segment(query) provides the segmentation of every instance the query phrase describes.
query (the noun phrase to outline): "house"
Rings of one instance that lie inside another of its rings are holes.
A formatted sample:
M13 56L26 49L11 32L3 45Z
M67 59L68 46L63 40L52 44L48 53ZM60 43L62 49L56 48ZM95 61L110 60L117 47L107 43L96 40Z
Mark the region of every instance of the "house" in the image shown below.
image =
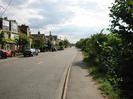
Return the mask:
M30 32L30 27L28 25L22 24L23 25L19 25L18 28L19 33L25 34L29 39L29 44L30 42L29 47L31 48L32 42L33 40L32 39L31 30Z
M45 34L41 34L39 31L37 34L32 34L33 40L33 46L31 46L39 49L43 52L44 51L46 51L46 45L47 47L46 42Z
M11 50L17 50L18 48L17 43L16 45L16 40L19 39L18 26L18 22L17 24L16 20L9 20L9 28L10 34L10 38L13 42L11 48L12 46Z
M6 17L4 18L0 18L0 29L4 31L9 31L9 21Z
M32 34L33 39L45 39L45 34L41 34L39 30L38 34Z
M5 17L6 18L0 18L0 33L3 38L0 39L2 39L0 43L0 48L7 50L17 50L18 48L16 42L17 39L19 39L18 30L18 25L16 21L14 20L9 20Z
M31 32L30 31L30 27L28 25L22 24L23 25L19 25L18 28L19 33L22 33L28 36L30 36Z
M56 35L52 35L50 31L50 35L47 35L46 38L47 43L49 41L54 45L56 45L58 38L58 36Z

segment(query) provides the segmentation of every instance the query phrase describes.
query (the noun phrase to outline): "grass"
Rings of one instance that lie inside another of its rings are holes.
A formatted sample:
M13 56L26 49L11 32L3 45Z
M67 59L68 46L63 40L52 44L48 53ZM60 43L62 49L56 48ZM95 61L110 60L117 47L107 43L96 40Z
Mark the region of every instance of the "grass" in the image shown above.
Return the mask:
M90 66L88 66L89 72L93 77L93 79L97 81L99 84L99 88L103 93L105 95L110 99L119 99L118 96L119 95L118 91L114 90L113 85L111 85L111 84L107 79L105 75L104 76L102 72L101 74L100 70L99 72L98 69L97 65L100 63L94 62L92 60L93 66L91 66L91 60L88 61L88 57L87 53L84 52L82 53L84 57L84 60L82 60ZM94 66L95 64L96 66Z
M112 86L109 81L101 79L99 80L100 88L104 93L106 95L110 98L108 99L118 99L118 93L115 91L114 90Z
M105 75L103 75L99 72L98 72L96 67L95 66L91 66L90 68L89 66L89 73L93 76L94 80L96 80L99 84L99 88L103 93L105 95L110 99L118 99L118 92L113 89L113 87L110 82L106 79Z

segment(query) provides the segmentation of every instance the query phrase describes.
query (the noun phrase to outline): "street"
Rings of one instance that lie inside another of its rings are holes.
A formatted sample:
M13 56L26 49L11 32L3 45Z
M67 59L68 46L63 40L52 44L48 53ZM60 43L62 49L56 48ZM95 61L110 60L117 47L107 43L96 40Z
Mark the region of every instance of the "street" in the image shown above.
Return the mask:
M6 60L0 60L0 99L55 99L56 95L57 95L59 90L58 89L60 85L62 77L64 76L64 72L67 67L71 64L73 60L76 55L77 51L75 48L68 48L62 51L41 53L37 56L33 57L20 57L10 58Z

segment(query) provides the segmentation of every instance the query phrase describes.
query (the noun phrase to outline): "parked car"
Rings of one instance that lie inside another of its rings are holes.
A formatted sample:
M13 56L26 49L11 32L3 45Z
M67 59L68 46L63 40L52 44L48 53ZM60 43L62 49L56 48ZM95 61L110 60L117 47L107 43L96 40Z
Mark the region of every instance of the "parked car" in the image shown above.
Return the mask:
M58 50L64 50L64 47L63 46L59 46Z
M36 49L37 52L40 53L40 49Z
M25 58L27 56L32 56L36 55L37 56L39 52L34 48L29 49L24 50L23 54Z
M0 58L3 58L12 57L12 51L0 49Z
M57 51L57 49L58 48L54 47L50 50L52 50L52 52Z
M8 57L12 57L12 51L6 51L5 49L6 56Z
M6 52L5 51L0 49L0 59L7 58Z

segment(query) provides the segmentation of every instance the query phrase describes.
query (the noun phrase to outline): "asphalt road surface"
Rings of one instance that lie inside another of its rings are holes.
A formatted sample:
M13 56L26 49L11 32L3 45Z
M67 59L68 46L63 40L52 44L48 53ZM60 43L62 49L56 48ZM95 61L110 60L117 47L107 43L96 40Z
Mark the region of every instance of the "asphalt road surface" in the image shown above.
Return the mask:
M64 72L67 68L72 62L73 58L76 56L77 50L74 48L68 48L63 51L51 52L40 53L38 56L32 57L25 57L27 58L21 57L11 58L4 60L0 60L0 99L55 99L56 95L58 92L59 91L58 88L60 86L60 82Z

